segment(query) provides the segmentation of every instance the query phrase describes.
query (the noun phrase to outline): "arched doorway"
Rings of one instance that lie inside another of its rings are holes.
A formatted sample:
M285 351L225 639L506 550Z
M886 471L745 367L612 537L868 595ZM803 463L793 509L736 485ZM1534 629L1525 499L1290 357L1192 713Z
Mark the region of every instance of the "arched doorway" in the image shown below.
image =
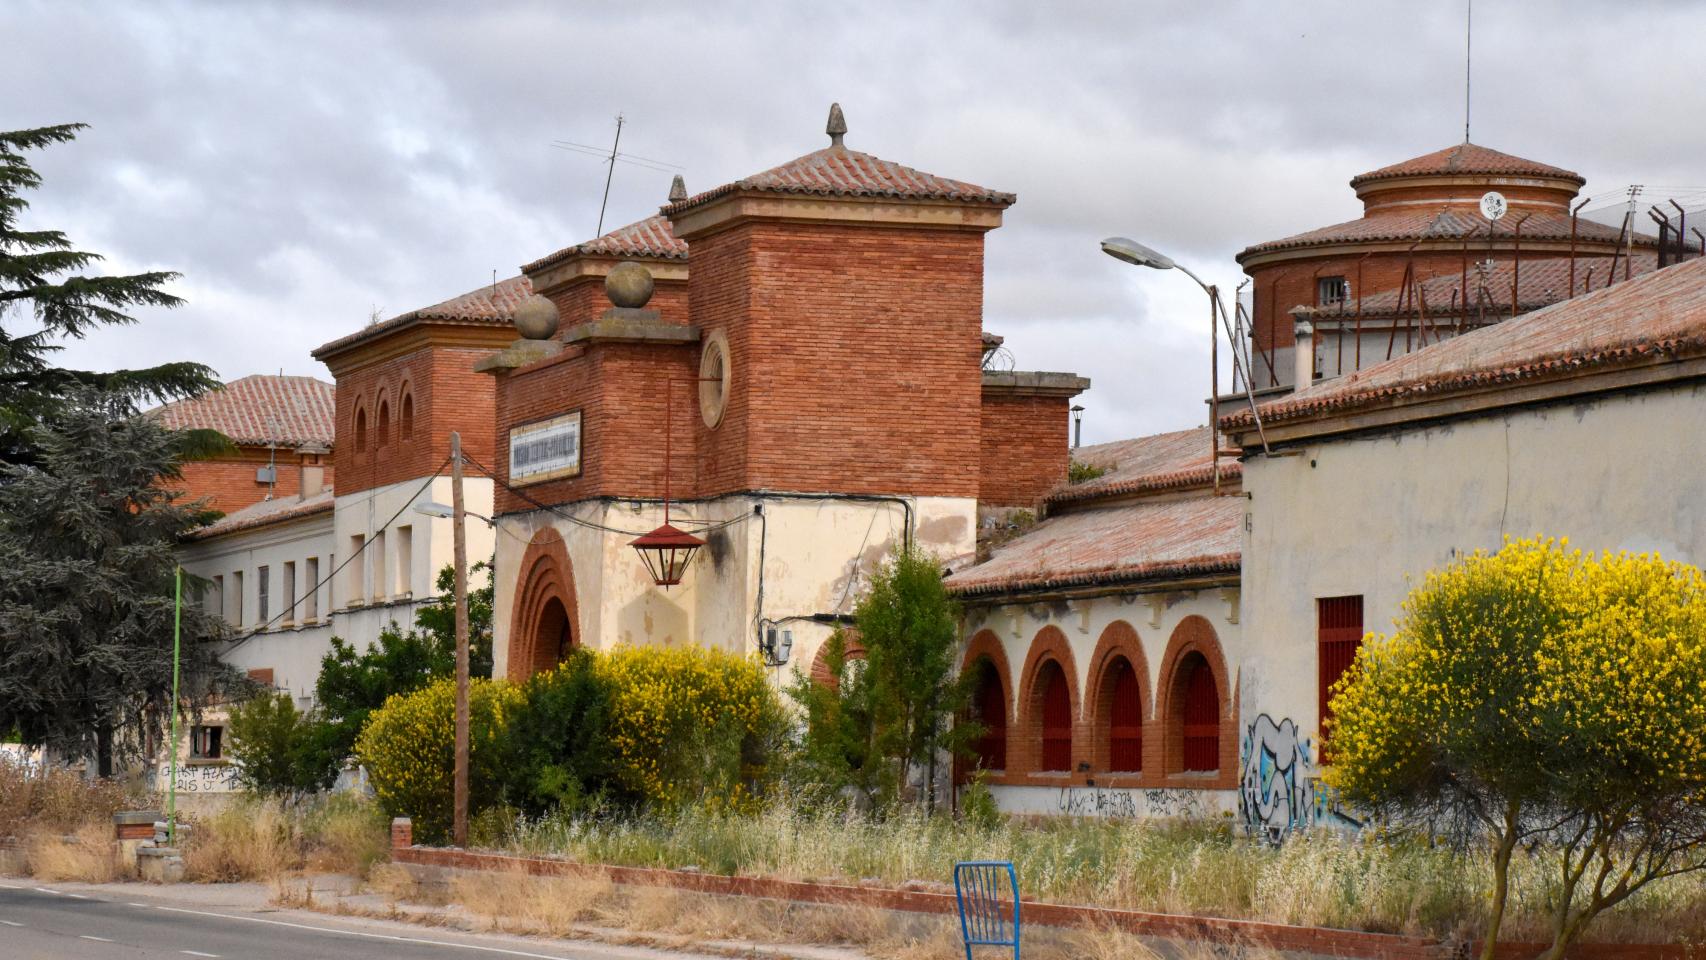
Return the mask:
M1071 695L1064 671L1057 661L1051 659L1044 662L1037 679L1041 692L1041 770L1052 772L1070 771L1072 762L1072 710Z
M1125 656L1115 655L1108 666L1108 709L1107 713L1109 752L1108 769L1113 772L1137 772L1142 770L1143 738L1143 711L1141 685L1137 674L1130 661Z
M547 526L534 535L521 559L520 578L511 620L508 647L507 675L511 681L520 682L537 673L553 669L579 642L579 627L572 565L559 532Z
M979 658L973 666L976 673L971 712L972 718L984 728L984 732L972 745L975 767L998 771L1006 769L1007 708L1005 688L997 668L989 658Z
M1193 615L1185 617L1174 629L1164 658L1158 697L1163 736L1163 774L1217 774L1205 782L1229 786L1236 771L1237 730L1235 712L1236 684L1229 672L1216 635L1206 619Z
M1176 706L1181 738L1181 769L1186 772L1211 772L1219 769L1220 696L1212 669L1203 655L1193 651L1180 660L1176 682Z

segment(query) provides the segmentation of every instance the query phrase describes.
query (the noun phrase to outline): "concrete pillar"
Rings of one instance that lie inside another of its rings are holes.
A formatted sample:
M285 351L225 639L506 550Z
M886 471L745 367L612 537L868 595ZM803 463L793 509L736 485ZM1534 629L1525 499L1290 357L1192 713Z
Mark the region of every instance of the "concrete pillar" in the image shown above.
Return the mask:
M1294 323L1294 347L1293 352L1295 389L1304 389L1312 384L1314 376L1314 362L1313 325L1308 315L1308 308L1299 306L1291 311Z

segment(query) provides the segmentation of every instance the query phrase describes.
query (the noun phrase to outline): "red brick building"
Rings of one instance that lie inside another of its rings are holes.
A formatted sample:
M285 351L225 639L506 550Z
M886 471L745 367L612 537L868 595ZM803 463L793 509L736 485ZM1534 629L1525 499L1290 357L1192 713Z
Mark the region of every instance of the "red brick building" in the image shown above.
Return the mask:
M1311 310L1315 375L1336 376L1475 328L1654 269L1656 239L1577 217L1576 198L1585 180L1573 171L1464 143L1352 177L1350 185L1365 206L1362 218L1247 247L1237 259L1254 284L1251 302L1253 384L1258 388L1293 384L1294 307ZM1508 211L1495 221L1481 214L1480 200L1491 191L1503 196Z
M309 497L332 485L335 472L331 459L334 436L334 385L314 378L297 376L253 375L232 381L204 395L163 405L152 414L172 429L213 429L227 436L236 447L234 452L207 460L190 462L183 465L183 487L190 498L207 498L213 508L228 514L268 499L295 498L306 490Z

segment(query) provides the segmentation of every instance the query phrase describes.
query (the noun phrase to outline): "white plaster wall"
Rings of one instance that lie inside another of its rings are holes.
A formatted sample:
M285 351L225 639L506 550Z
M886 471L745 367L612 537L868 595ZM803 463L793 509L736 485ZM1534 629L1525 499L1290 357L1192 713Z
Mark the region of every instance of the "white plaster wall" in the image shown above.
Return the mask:
M743 653L756 651L760 617L794 633L791 662L773 669L775 683L788 684L795 666L804 672L835 626L798 618L821 614L851 614L875 566L899 544L905 514L898 502L743 495L671 506L672 523L707 540L680 586L655 587L629 541L664 522L661 504L626 501L567 504L556 511L621 532L594 530L543 510L503 517L497 545L498 571L494 618L498 641L494 674L505 674L521 558L535 533L548 526L561 536L573 564L581 643L597 650L621 644L695 644ZM916 536L920 546L946 560L975 548L975 500L960 498L912 498ZM760 605L760 553L762 557L762 609ZM762 519L753 511L762 504Z
M228 594L233 590L236 571L243 571L243 622L231 624L240 637L263 626L259 613L259 567L270 568L269 620L278 619L273 625L233 645L221 657L239 670L273 668L275 684L299 698L311 695L322 657L328 650L331 635L329 589L320 588L316 616L310 620L306 603L299 603L294 614L285 614L287 592L283 580L287 563L293 563L298 601L305 601L313 585L308 579L307 560L317 557L322 578L332 568L333 522L330 515L322 514L301 521L235 533L215 539L187 544L179 555L186 572L209 580L221 576ZM234 597L224 597L226 614L235 611ZM214 602L210 595L199 599L204 607Z
M435 595L437 572L453 562L453 521L416 513L412 505L425 502L452 503L450 478L437 476L422 492L424 477L337 497L334 518L334 549L338 564L349 557L353 537L359 535L370 543L379 532L385 533L384 582L377 582L376 547L368 547L361 561L361 584L355 582L353 565L344 568L331 582L333 609L337 611L339 635L352 643L371 644L385 624L394 619L405 626L413 622L412 606ZM466 522L467 558L470 565L490 559L496 534L484 521L472 516ZM492 480L481 477L464 477L465 510L489 517L492 509ZM400 574L398 529L405 526L411 529L411 547L407 583ZM364 607L391 604L409 607L395 612L360 615Z
M1024 786L994 786L990 788L1002 812L1018 815L1060 815L1120 819L1157 818L1204 819L1234 814L1237 809L1236 792L1228 790L1197 790L1174 788L1114 788L1077 785L1056 787Z
M1669 559L1706 564L1706 474L1698 441L1706 427L1706 387L1692 386L1605 397L1572 404L1520 410L1387 434L1312 443L1300 457L1252 457L1245 463L1244 488L1251 496L1243 553L1244 629L1251 642L1244 663L1244 714L1294 719L1304 735L1318 734L1315 598L1361 594L1366 631L1389 632L1405 595L1430 570L1476 549L1496 550L1506 537L1565 536L1582 549L1656 550Z

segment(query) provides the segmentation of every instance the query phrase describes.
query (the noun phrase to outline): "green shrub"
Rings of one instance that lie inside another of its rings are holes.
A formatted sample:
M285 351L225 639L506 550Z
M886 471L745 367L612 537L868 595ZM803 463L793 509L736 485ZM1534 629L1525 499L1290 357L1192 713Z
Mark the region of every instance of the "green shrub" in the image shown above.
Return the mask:
M377 800L389 816L411 816L417 836L429 842L445 839L451 826L454 761L454 678L444 678L412 693L395 695L371 715L356 744L356 754L366 766ZM520 690L507 684L476 678L470 684L470 814L499 800L507 769L506 720L521 698Z
M578 650L555 668L530 678L522 688L520 700L507 721L508 740L514 756L506 772L506 799L526 814L537 816L561 807L577 809L603 798L611 798L617 757L609 737L613 683L599 668L598 655Z
M720 809L750 808L769 789L779 772L778 756L785 739L787 719L760 665L755 660L704 648L623 647L600 656L598 668L609 684L612 698L608 740L616 754L615 781L624 791L665 812L701 802Z
M230 754L238 763L238 778L243 785L257 793L277 795L314 792L329 787L336 776L338 762L342 759L341 749L332 743L332 727L312 714L299 713L290 694L280 692L259 695L231 709L227 726Z

